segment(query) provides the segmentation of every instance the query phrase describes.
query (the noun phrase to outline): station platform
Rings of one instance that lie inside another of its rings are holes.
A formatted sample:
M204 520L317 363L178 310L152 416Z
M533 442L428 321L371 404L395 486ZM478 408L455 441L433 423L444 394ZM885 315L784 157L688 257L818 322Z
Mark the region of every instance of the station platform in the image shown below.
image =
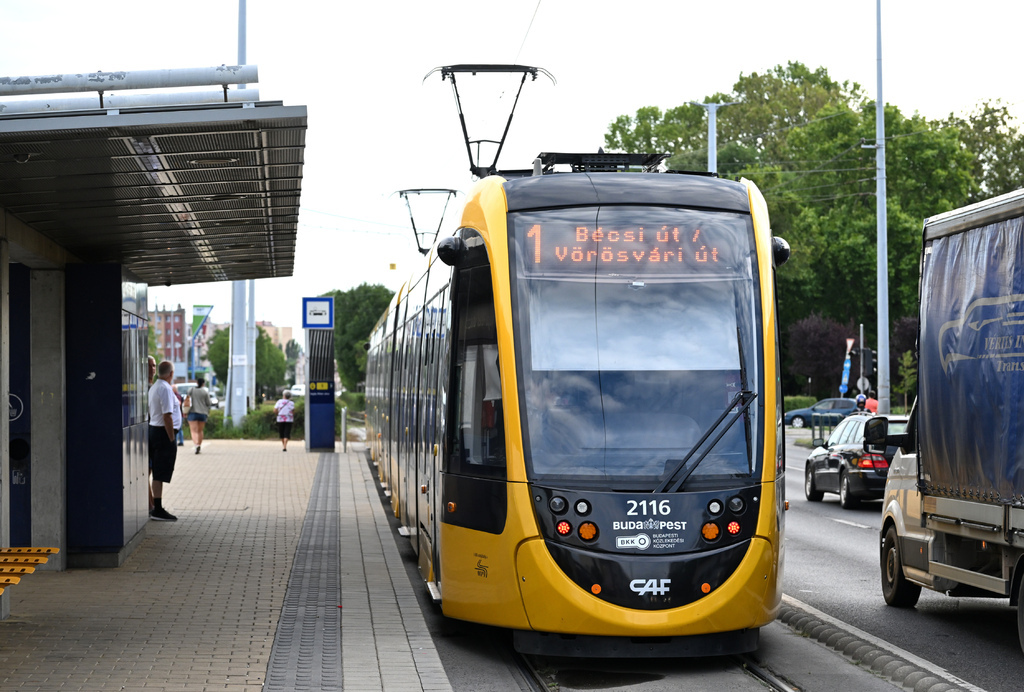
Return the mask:
M517 688L493 660L467 659L474 673L445 669L442 659L451 663L451 650L438 650L411 580L360 444L346 453L307 453L294 441L285 454L278 442L209 440L197 456L190 442L180 449L174 481L165 487L165 506L178 517L178 522L148 522L143 542L120 568L38 571L9 590L12 616L0 622L0 690L203 690L288 692L308 690L397 691L505 690ZM894 685L778 621L763 630L760 657L777 670L784 670L808 692L848 689L884 692ZM720 680L694 679L688 671L688 689L722 689ZM804 618L796 622L809 628L821 623Z
M207 440L198 456L189 441L180 449L173 482L164 487L164 504L178 522L148 522L145 539L121 568L38 572L9 590L12 617L0 622L0 689L7 690L452 690L408 579L362 451L344 453L304 453L301 442L292 442L285 454L279 442Z

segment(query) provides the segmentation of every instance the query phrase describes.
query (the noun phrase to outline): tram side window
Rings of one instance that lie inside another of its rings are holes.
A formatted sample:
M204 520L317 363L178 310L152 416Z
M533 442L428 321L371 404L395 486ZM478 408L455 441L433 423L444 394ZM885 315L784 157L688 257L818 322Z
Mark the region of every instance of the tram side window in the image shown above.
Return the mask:
M452 438L449 471L468 475L505 478L505 434L495 317L489 265L462 268L458 273L456 303L457 336L453 380L456 402L449 428Z

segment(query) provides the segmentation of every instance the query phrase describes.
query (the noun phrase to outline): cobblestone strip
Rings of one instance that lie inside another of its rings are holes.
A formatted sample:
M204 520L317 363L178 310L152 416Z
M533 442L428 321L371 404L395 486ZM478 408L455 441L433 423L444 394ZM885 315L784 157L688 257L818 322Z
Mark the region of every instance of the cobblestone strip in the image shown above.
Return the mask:
M867 641L864 633L848 631L840 624L795 600L786 596L777 618L794 630L817 641L895 685L911 692L985 692L949 674L942 669L928 668L925 663L918 660L909 661L910 656L902 656L881 646L877 641Z
M337 454L322 453L320 458L277 629L264 689L270 692L284 692L314 690L332 691L341 689L341 618L338 606L341 602L339 567L339 459Z
M452 689L427 628L388 523L379 502L375 480L369 472L360 452L351 452L342 456L342 629L344 682L347 690L420 690L448 692Z

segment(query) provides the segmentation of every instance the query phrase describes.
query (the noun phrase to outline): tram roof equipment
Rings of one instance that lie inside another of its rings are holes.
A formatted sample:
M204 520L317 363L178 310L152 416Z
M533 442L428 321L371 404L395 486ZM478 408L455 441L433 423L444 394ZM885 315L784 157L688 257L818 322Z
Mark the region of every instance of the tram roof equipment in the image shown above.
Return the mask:
M428 254L431 247L439 235L446 211L449 203L460 191L447 188L440 189L428 188L400 190L396 192L405 202L408 210L415 240L420 253L424 255ZM432 234L428 231L421 231L417 229L414 215L409 196L430 195L432 194L445 194L446 197L437 227Z
M470 164L471 173L479 178L498 173L497 164L524 84L528 76L534 81L542 74L550 79L553 84L557 83L553 75L543 68L511 64L461 64L433 68L424 78L424 81L436 72L441 72L442 80L450 80L455 98ZM522 74L518 89L502 134L500 140L481 139L471 140L468 131L456 80L456 73L475 75L479 73L499 73ZM485 143L496 144L497 148L492 163L483 166L480 159L480 145ZM475 144L476 155L472 152Z

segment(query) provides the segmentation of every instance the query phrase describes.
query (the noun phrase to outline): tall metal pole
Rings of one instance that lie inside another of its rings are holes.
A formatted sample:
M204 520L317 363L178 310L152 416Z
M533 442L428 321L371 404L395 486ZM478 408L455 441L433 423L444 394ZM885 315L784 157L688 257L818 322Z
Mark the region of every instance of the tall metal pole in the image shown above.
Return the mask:
M246 384L248 380L246 346L246 281L232 281L232 313L230 337L230 355L228 393L228 412L230 424L239 425L247 413L246 402Z
M248 362L247 349L248 331L246 321L246 281L232 281L232 312L230 338L230 356L227 392L227 404L228 426L240 424L247 412L246 401L246 391L249 378L247 370L252 364ZM239 0L238 47L238 65L245 64L246 6L246 0Z
M711 103L689 102L693 105L697 105L705 108L708 112L708 173L717 173L717 111L719 108L731 105L736 105L741 102Z
M257 329L255 322L255 280L248 280L248 310L246 338L246 348L248 367L247 393L250 409L258 408L258 402L256 401L255 372Z
M887 263L887 215L886 192L884 104L882 85L882 55L881 0L876 0L877 12L877 87L876 110L876 152L877 254L877 331L878 413L890 413L889 330L888 280Z

